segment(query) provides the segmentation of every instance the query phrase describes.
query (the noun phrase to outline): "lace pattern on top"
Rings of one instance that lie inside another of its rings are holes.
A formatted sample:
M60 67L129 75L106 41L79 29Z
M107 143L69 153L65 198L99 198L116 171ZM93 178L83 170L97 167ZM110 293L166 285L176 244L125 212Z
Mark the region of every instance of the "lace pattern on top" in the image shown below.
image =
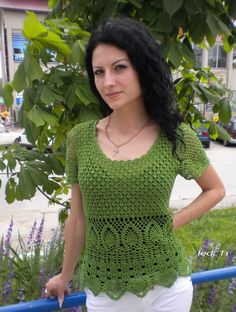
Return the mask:
M112 298L117 300L127 291L142 297L156 284L170 287L179 276L188 276L191 272L190 264L176 238L172 228L172 212L169 208L169 201L176 175L180 174L188 179L200 176L209 163L201 143L194 132L185 124L180 125L186 148L178 147L181 162L173 157L171 144L162 132L152 148L142 157L132 160L122 161L109 159L101 151L96 141L96 121L90 121L74 127L68 135L66 165L66 170L68 183L79 183L82 195L86 224L86 242L83 257L80 262L80 286L89 288L96 295L103 291Z

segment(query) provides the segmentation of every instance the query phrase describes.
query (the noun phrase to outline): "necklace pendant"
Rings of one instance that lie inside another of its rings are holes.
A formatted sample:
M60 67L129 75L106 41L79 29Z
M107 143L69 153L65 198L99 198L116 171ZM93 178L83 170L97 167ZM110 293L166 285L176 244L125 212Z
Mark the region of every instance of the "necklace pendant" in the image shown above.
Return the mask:
M115 158L116 156L119 152L119 147L115 147L117 148L113 150L114 156Z

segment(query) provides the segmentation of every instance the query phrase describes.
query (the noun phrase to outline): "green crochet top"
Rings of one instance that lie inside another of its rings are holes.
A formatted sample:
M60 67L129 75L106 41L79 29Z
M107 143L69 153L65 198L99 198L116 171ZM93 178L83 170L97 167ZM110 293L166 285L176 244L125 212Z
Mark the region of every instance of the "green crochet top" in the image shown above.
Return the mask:
M81 190L86 223L86 242L80 262L80 289L88 288L96 295L103 292L113 299L118 299L127 291L142 297L155 285L170 287L179 276L186 276L191 274L190 264L182 249L177 242L172 226L172 211L169 207L169 200L175 179L178 173L188 179L199 177L207 166L209 162L201 143L194 132L185 123L180 126L183 132L183 139L187 148L177 146L181 162L172 156L172 146L162 131L154 144L146 154L133 160L112 160L106 157L97 143L96 136L96 127L97 121L92 120L75 126L68 134L66 165L67 183L79 183Z

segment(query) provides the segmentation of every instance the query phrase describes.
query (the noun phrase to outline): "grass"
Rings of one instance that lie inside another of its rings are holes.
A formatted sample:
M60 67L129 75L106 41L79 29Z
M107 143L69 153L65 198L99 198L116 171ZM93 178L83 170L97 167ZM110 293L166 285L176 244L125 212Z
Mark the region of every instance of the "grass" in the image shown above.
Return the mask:
M236 237L235 233L236 215L236 207L235 207L216 210L212 210L198 219L184 226L176 231L177 238L185 249L187 254L192 261L192 268L193 272L222 268L228 266L236 265ZM236 312L236 278L200 284L194 287L194 294L191 312L206 312L210 311L225 312ZM209 253L203 256L205 252Z
M231 208L219 209L211 210L206 214L190 223L177 230L176 233L178 239L185 248L189 256L195 256L197 251L201 248L203 241L207 239L212 240L215 242L221 242L222 248L229 249L236 249L236 237L235 233L236 219L236 206Z

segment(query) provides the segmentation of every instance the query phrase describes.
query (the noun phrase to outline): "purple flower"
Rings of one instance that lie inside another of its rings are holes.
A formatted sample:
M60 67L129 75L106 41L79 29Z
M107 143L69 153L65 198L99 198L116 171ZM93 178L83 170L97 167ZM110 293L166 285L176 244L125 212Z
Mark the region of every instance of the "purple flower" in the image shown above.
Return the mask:
M1 264L3 259L3 252L4 252L2 244L0 246L0 266L1 268Z
M12 289L11 279L10 281L9 279L5 282L4 283L3 287L2 300L4 304L8 302L8 299L11 293Z
M208 239L205 239L202 244L201 248L198 250L196 258L196 262L195 267L196 265L196 270L202 270L203 268L204 261L206 253L209 249L210 245L212 244L212 240Z
M217 242L214 248L213 254L218 254L220 250L221 244L220 242Z
M212 242L212 240L208 239L206 239L203 241L202 250L206 251L210 249L209 248Z
M25 300L25 292L24 288L21 288L18 293L17 300L18 298L18 303L26 301Z
M208 298L208 303L209 305L213 305L215 301L215 299L216 291L214 287L212 287L210 291L209 300Z
M7 233L4 244L5 244L5 252L6 256L8 256L10 252L10 241L13 229L13 219L11 219Z
M235 253L236 252L230 249L227 254L226 262L225 260L226 265L232 265L234 259Z
M34 242L35 246L36 247L40 246L42 238L42 235L44 226L44 222L45 218L44 220L44 214L41 220L40 226L39 226L37 234Z
M2 296L2 300L4 304L7 303L10 296L12 292L12 280L14 276L14 273L10 270L12 270L12 262L9 262L8 264L9 272L7 276L7 281L4 282Z
M36 229L37 221L35 221L32 227L29 235L27 241L27 247L28 249L32 241L34 233Z
M230 278L230 282L228 288L228 292L229 294L233 295L236 288L236 278L232 278L231 280Z
M232 308L232 312L236 312L236 304L234 304L234 306Z

